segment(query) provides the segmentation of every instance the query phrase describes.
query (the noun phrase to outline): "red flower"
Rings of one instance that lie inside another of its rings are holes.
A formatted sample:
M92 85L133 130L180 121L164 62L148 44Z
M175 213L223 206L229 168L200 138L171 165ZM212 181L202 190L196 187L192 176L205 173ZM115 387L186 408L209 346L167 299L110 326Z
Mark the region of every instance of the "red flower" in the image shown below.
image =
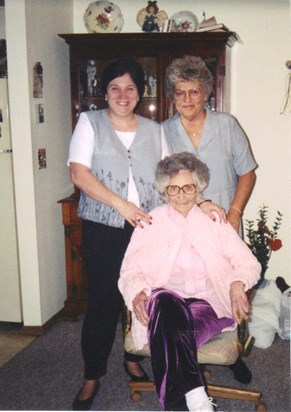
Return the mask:
M276 251L280 249L282 246L282 241L279 239L268 239L268 243L270 247L270 248L272 251Z

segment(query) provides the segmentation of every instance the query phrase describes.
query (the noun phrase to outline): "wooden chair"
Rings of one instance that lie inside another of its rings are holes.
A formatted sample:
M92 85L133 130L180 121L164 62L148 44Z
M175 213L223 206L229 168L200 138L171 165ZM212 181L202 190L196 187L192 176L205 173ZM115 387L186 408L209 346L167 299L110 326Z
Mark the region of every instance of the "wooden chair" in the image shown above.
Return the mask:
M237 341L237 331L221 333L199 348L198 353L198 360L203 369L203 365L231 365L235 363L239 356ZM217 385L207 384L207 389L208 395L214 398L225 398L230 399L250 401L254 402L255 409L259 412L263 412L267 410L266 406L261 399L262 393L258 391L248 390L233 387L229 387ZM149 346L145 345L143 349L138 351L135 348L130 328L131 322L131 314L127 310L126 317L126 322L124 330L124 342L125 350L131 353L138 354L143 356L150 357ZM156 392L153 381L136 382L130 381L129 385L131 392L130 397L135 402L139 402L142 398L141 392ZM203 370L206 382L211 378L211 373L207 370Z

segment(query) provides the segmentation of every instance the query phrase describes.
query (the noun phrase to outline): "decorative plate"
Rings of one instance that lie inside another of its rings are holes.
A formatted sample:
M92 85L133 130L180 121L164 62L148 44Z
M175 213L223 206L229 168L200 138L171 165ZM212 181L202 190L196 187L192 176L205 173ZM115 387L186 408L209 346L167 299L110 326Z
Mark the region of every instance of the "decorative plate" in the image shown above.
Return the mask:
M180 11L172 16L171 18L172 22L171 31L174 32L192 32L196 31L199 25L199 22L197 18L192 12L188 11Z
M107 0L101 0L90 3L87 8L84 15L84 22L88 32L91 33L119 33L124 25L124 21L123 16L119 7L112 2Z

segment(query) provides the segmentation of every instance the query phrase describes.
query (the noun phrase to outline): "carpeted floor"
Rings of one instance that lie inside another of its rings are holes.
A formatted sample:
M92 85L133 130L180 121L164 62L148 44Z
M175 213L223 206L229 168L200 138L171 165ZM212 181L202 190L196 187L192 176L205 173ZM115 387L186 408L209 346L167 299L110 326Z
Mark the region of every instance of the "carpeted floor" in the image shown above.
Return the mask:
M82 373L83 365L80 350L80 335L82 319L77 322L69 322L59 321L45 336L39 337L26 348L5 364L0 370L0 410L70 410L72 401L82 382ZM269 412L286 412L291 410L290 405L290 342L277 337L271 347L265 350L254 348L246 361L253 373L253 382L249 385L243 385L236 382L230 370L225 367L212 366L208 368L213 372L213 382L226 385L259 390L263 392L263 398ZM141 402L133 403L129 397L128 378L122 367L122 359L123 353L121 328L119 326L114 346L109 362L107 374L102 378L100 391L94 401L92 410L99 411L157 411L161 409L155 393L145 393ZM254 411L254 405L250 402L218 399L219 410L227 412ZM150 362L147 358L142 364L151 376Z
M0 368L7 362L29 345L30 343L34 341L35 337L31 336L22 335L21 332L22 326L21 324L6 322L0 322Z

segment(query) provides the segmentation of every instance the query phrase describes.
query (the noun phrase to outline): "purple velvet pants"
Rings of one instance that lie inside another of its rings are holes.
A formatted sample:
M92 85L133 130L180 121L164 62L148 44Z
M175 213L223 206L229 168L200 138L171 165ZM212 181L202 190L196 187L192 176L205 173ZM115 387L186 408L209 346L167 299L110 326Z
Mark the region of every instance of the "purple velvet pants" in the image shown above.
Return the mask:
M204 386L204 380L199 368L197 357L197 348L214 336L227 326L233 324L233 320L229 318L218 318L215 312L209 303L201 299L189 298L185 299L173 292L165 289L155 289L152 294L148 306L149 323L148 328L148 338L150 346L152 369L156 388L160 402L165 410L187 410L185 398L185 394L196 387Z

